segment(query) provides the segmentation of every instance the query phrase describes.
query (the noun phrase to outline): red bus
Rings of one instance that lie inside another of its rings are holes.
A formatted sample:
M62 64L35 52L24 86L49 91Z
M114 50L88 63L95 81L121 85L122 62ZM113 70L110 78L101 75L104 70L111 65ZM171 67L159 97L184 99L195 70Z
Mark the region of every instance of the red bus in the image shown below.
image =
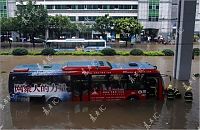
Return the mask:
M104 101L119 100L128 100L145 99L153 97L159 100L164 100L164 87L163 80L160 73L157 69L157 67L145 62L116 63L112 63L105 61L73 61L63 64L52 64L47 67L43 66L37 67L37 65L24 65L18 66L10 73L9 84L9 91L12 97L13 101L22 101L15 98L20 98L21 96L28 99L24 101L30 101L31 98L36 97L44 99L47 101L54 99L61 101L99 101L106 100ZM24 89L28 89L26 88L29 87L29 94L25 93ZM53 92L41 91L44 90L44 85L46 91L49 86L48 90L53 90ZM33 89L38 91L33 93ZM19 86L20 82L23 85ZM35 88L36 85L40 88ZM20 89L19 87L25 87ZM56 90L58 91L54 91L53 88ZM39 86L38 84L35 84L39 82Z

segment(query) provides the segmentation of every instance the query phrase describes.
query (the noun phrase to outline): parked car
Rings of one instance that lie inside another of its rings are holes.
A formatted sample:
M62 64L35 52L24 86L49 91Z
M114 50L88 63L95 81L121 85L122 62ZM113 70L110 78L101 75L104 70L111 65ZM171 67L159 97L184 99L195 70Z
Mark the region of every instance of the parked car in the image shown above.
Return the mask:
M34 43L44 43L46 41L44 39L40 38L38 38L34 37ZM32 39L31 38L30 42L33 43Z

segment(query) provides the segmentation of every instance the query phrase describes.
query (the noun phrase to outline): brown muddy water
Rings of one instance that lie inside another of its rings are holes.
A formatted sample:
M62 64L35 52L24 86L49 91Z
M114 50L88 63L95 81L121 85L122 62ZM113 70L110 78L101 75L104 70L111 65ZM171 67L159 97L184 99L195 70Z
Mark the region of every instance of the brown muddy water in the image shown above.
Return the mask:
M1 74L0 81L0 105L6 105L0 109L0 128L7 129L45 129L43 128L51 129L60 128L64 129L71 128L84 128L123 129L144 129L148 128L155 129L197 129L199 126L199 79L193 79L191 78L193 90L193 97L194 99L192 103L186 103L183 97L184 89L181 81L173 80L173 84L179 89L182 95L182 99L176 99L172 101L167 100L163 101L158 101L155 99L151 99L144 101L137 101L133 102L127 101L98 102L65 102L52 107L48 115L43 112L43 108L49 109L48 104L19 103L13 103L7 102L8 90L8 74L16 65L23 64L29 64L36 63L43 64L44 62L48 62L48 58L44 56L0 56L0 70ZM95 56L52 56L50 63L62 63L71 60L106 60L112 62L124 62L139 61L148 62L154 65L157 65L162 74L168 74L172 75L173 67L173 57L154 57L136 56L138 57L130 56L113 56L109 57ZM199 73L199 58L195 56L195 60L192 61L192 70L191 74ZM166 86L169 82L169 78L164 78ZM98 114L97 118L90 119L91 115L95 118Z

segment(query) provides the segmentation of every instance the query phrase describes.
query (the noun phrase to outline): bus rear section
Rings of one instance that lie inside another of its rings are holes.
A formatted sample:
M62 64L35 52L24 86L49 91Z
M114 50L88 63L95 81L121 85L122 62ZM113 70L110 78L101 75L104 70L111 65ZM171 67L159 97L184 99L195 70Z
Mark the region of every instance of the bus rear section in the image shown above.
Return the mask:
M11 101L18 102L30 102L34 101L39 102L44 102L53 101L58 102L71 100L71 96L70 83L69 76L61 74L56 71L42 70L38 70L36 65L26 65L29 66L33 66L31 67L37 70L31 70L29 69L26 70L22 68L21 69L17 69L18 72L15 71L15 68L9 75L9 92L11 99Z

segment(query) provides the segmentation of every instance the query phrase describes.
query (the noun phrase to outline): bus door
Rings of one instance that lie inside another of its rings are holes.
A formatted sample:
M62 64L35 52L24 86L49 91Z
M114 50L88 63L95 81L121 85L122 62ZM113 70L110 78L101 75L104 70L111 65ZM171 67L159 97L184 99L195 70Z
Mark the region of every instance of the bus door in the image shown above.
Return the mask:
M107 75L92 75L91 78L91 86L90 99L93 101L101 101L107 99L105 98L110 96L110 93L107 88L108 86L108 80Z
M162 94L160 95L160 91L162 93L161 90L162 92L162 82L159 76L150 75L146 75L144 79L145 83L144 81L145 85L146 89L147 87L147 96L150 97L154 97L159 98Z
M124 99L125 97L125 92L123 88L122 87L120 75L92 75L92 80L91 89L92 87L91 96L91 100L96 101L100 101L105 100L109 101L110 100L117 100Z
M72 100L75 101L87 101L91 100L89 98L89 86L88 77L84 75L77 75L79 76L75 75L77 76L71 76L71 80L72 94Z
M121 78L122 80L122 75L110 75L108 79L108 88L109 96L104 97L108 100L110 99L111 100L116 100L125 99L125 93L122 82Z

